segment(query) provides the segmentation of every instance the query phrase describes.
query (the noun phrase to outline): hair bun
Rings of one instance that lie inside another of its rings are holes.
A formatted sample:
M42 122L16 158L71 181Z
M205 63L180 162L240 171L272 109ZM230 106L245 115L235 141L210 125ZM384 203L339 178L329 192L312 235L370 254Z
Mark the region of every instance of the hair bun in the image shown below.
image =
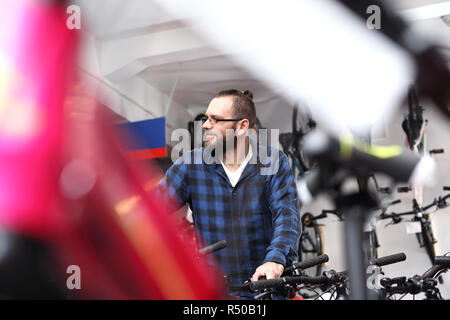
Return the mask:
M253 93L249 90L242 90L241 93L242 95L247 97L248 99L253 100Z

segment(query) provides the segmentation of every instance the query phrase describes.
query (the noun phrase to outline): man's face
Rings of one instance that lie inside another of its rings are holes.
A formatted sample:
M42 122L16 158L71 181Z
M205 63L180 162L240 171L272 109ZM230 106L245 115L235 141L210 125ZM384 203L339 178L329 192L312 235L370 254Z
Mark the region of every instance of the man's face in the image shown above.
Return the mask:
M236 122L230 121L216 122L213 126L208 120L201 126L205 131L205 146L216 144L218 141L218 135L222 141L224 148L226 144L226 130L234 130ZM233 101L231 97L225 97L214 98L210 103L205 114L208 118L219 119L232 119L233 117L232 107Z

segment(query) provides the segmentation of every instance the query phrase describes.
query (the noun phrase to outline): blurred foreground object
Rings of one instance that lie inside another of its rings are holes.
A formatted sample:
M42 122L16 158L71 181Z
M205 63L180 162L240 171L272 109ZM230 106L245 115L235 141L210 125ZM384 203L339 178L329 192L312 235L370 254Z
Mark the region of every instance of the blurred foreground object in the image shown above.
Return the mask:
M156 0L157 3L175 17L182 20L222 52L229 55L238 64L292 101L305 100L310 105L313 116L321 125L335 135L339 135L348 130L365 133L366 129L384 117L390 116L403 98L407 87L415 75L415 67L410 55L390 41L379 32L368 29L365 23L361 23L356 16L337 1L327 0L289 0L278 2L268 0L246 1L231 0L226 2L201 0L185 3L173 0ZM229 23L232 16L234 23Z
M337 136L350 131L357 134L364 134L368 128L382 120L388 119L404 101L409 84L417 81L425 96L429 97L448 118L450 114L450 73L445 60L433 44L414 32L385 2L366 0L357 1L349 0L288 0L278 3L267 0L241 2L237 0L224 2L201 0L183 3L173 0L155 0L159 5L175 17L183 21L222 52L232 57L234 61L290 100L306 100L312 107L313 115L324 129ZM367 28L368 10L376 6L381 12L380 30ZM233 16L233 24L228 21ZM252 14L257 9L259 14Z
M160 202L151 189L159 176L156 171L138 166L128 160L120 148L119 138L111 128L105 109L97 108L94 90L76 78L75 62L77 39L76 33L66 28L65 6L48 1L8 1L0 3L0 272L0 298L38 299L46 298L121 299L218 299L223 296L219 273L208 268L205 259L188 248L180 239L180 231L169 214L170 204ZM73 287L71 270L78 270L79 282Z

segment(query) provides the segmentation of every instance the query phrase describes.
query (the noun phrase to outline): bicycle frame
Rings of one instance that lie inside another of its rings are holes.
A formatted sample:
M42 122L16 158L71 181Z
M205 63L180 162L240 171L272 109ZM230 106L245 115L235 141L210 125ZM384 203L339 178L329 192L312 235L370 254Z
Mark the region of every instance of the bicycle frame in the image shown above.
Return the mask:
M416 234L420 247L425 247L427 254L429 257L432 264L434 263L435 253L434 245L437 241L434 237L434 235L430 219L428 214L423 213L434 206L439 206L440 202L444 202L450 195L448 195L442 198L440 196L439 200L435 200L430 204L424 207L420 207L418 203L414 198L413 203L413 211L405 212L397 214L392 212L390 215L380 215L380 219L392 218L394 224L401 222L401 216L413 215L412 221L419 222L421 227L421 231Z

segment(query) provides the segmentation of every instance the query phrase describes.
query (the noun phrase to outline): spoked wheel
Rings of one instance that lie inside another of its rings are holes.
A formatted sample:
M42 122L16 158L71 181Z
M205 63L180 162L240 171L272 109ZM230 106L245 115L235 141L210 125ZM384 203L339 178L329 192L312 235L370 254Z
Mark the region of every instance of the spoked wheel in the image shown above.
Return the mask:
M292 143L294 156L299 160L299 164L301 168L301 171L305 172L314 167L315 163L306 157L303 151L303 137L315 128L316 124L312 117L311 113L306 107L296 104L293 108L292 125L292 129L293 139Z
M434 262L436 256L436 252L435 245L437 242L434 237L432 233L431 226L431 222L429 216L429 214L425 214L423 218L421 219L425 219L425 222L422 222L422 229L421 233L417 233L418 240L421 247L424 247L430 260L433 266ZM442 285L443 281L442 277L437 278Z
M321 226L314 220L314 216L310 213L305 213L302 217L303 232L300 238L299 248L298 253L299 257L299 261L303 261L319 256L323 254L323 242L321 234ZM322 271L322 265L318 265L318 266L311 268L305 270L306 274L313 276L317 276L321 275Z

